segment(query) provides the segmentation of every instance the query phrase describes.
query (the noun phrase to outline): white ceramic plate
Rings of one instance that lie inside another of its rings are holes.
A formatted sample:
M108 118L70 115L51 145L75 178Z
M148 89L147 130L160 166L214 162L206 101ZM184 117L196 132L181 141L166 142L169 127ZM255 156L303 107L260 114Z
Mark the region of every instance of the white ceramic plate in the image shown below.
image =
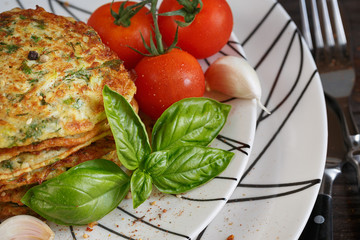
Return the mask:
M124 200L116 209L99 221L97 225L90 232L86 227L65 227L49 223L56 232L56 239L82 239L85 233L91 239L194 239L210 222L223 207L236 187L245 169L254 140L257 108L254 100L227 99L221 98L227 103L233 105L226 125L216 140L212 143L213 147L223 148L234 152L235 156L229 166L222 174L203 186L180 196L164 195L155 191L147 201L135 210L132 207L131 200ZM66 1L44 0L31 1L23 0L14 1L6 0L0 0L0 12L9 10L14 7L33 8L38 5L59 15L70 16L86 22L91 12L101 5L110 1L108 0L97 1L81 0ZM243 56L244 54L234 34L227 45L216 55L200 62L204 70L213 61L220 56L227 55Z
M316 197L325 162L327 132L325 106L318 74L310 54L300 37L293 22L280 5L275 0L229 0L234 14L235 23L234 30L245 50L248 60L256 69L262 82L263 94L262 101L272 112L271 116L258 111L256 116L258 124L251 156L245 169L246 156L239 156L242 160L234 174L228 169L222 176L235 176L233 180L216 179L208 184L213 191L196 190L190 197L197 199L213 199L217 201L204 202L185 199L164 198L154 195L153 199L162 198L162 202L150 207L146 202L138 211L131 210L131 203L125 202L90 232L78 227L70 228L61 228L57 233L57 239L82 239L84 232L92 239L127 239L131 237L135 239L225 239L232 234L238 239L297 239L306 223ZM7 1L1 0L0 10L6 10L16 6L33 7L36 3L59 14L79 16L86 19L88 13L106 1L70 1L70 7L64 8L57 1ZM232 188L239 179L242 175L239 184L228 202L208 227L196 237L195 236L215 215L224 204ZM253 103L240 102L234 105L243 104L250 109L241 109L241 113L250 114L243 121L251 121L253 117ZM247 136L239 135L233 138L245 143L252 143L252 135L248 132ZM232 131L237 123L230 117L232 126L227 131ZM232 52L230 46L236 47L237 43L229 43L227 51ZM219 181L221 185L230 183L231 187L219 188ZM159 217L164 208L168 211ZM244 150L249 153L249 148Z

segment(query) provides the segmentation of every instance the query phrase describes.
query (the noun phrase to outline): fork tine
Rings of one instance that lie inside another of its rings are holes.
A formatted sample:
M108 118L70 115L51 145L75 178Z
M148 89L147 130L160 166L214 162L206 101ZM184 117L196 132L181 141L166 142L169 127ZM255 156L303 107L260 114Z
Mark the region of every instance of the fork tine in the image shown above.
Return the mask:
M337 56L339 57L340 62L344 63L344 64L348 63L348 59L350 58L349 50L350 52L349 46L347 42L344 26L342 20L338 2L338 0L329 0L332 12L332 20L336 35L336 44L335 48Z
M311 0L311 12L312 18L311 18L313 26L313 30L315 42L315 46L317 50L320 50L324 48L324 41L322 36L322 32L320 23L320 19L317 5L316 0Z
M306 2L305 0L300 0L300 12L301 18L302 30L303 36L311 52L312 50L313 52L313 44L311 36L311 32L309 23L309 19Z
M342 47L347 45L347 42L344 28L340 12L339 5L337 0L330 0L330 4L332 11L334 23L334 25L336 36L337 44Z
M328 8L326 0L319 0L319 9L320 7L319 13L321 16L322 23L323 29L323 35L325 39L325 47L330 49L334 47L335 46L335 42L331 24Z

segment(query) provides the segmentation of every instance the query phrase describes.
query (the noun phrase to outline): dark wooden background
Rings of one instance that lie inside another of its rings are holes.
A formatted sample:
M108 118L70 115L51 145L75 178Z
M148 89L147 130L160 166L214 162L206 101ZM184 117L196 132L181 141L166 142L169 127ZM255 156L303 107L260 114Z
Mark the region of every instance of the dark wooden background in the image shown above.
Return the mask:
M333 194L334 240L360 240L360 194L355 183L355 172L351 166L345 165L343 169L343 173L335 180ZM356 81L355 88L352 95L351 103L357 124L360 128L360 0L339 0L339 2L345 15L345 20L349 30L349 34L352 44L352 48L354 56L354 60L356 71ZM301 28L299 10L299 0L279 0L278 2L284 7L297 25Z

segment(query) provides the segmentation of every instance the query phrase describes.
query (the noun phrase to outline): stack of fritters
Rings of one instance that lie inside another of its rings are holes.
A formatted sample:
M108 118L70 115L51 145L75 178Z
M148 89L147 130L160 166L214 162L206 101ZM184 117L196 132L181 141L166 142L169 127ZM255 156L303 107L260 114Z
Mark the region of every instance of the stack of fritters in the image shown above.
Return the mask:
M15 9L0 14L0 218L22 213L27 213L28 209L22 206L20 200L28 188L60 174L69 168L81 162L97 158L104 157L117 162L114 152L115 147L104 111L102 97L102 90L105 84L125 97L129 102L134 103L133 98L136 88L129 74L123 66L117 55L104 45L95 31L84 23L49 13L39 7L28 10Z

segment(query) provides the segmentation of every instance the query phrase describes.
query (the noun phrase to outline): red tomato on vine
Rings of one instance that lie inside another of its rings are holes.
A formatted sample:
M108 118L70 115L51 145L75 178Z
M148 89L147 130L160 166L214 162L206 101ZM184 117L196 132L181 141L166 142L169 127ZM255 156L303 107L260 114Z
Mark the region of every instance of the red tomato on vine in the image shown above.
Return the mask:
M95 10L88 20L88 24L96 30L105 44L118 54L119 58L123 60L125 66L129 69L133 69L143 56L129 47L129 46L141 52L146 52L146 49L143 43L141 36L142 35L148 45L152 34L153 20L151 14L148 14L149 9L139 4L139 9L132 14L131 19L123 17L128 13L126 8L140 3L129 1L127 2L123 1L119 2L114 2L113 4L109 3L102 6ZM110 12L112 8L113 12Z
M155 43L151 37L150 41L150 45L144 44L149 53L140 61L134 69L137 76L135 82L137 89L135 97L139 105L140 110L149 116L153 119L157 118L172 104L184 98L193 97L198 97L203 96L205 89L205 78L201 67L197 60L190 54L175 47L176 45L176 40L167 48L163 47L162 38L156 18L156 6L157 0L151 0L151 8L150 12L154 22Z
M184 98L193 97L199 97L203 96L205 89L205 81L203 72L197 60L187 52L174 48L168 52L157 56L145 57L141 60L135 68L137 76L135 83L137 87L137 91L135 97L141 110L153 119L157 118L172 104Z
M192 23L185 27L179 27L178 34L178 41L177 46L199 59L208 57L216 53L227 43L233 28L233 18L231 9L226 0L202 0L202 8L200 11L201 5L197 4L200 1L189 1L183 6L179 4L177 0L164 0L161 4L159 10L159 14L181 10L183 14L190 18L195 17ZM179 15L169 16L162 16L160 15L158 19L159 28L165 43L169 45L173 42L177 26L176 21L180 22L184 22L184 17Z

